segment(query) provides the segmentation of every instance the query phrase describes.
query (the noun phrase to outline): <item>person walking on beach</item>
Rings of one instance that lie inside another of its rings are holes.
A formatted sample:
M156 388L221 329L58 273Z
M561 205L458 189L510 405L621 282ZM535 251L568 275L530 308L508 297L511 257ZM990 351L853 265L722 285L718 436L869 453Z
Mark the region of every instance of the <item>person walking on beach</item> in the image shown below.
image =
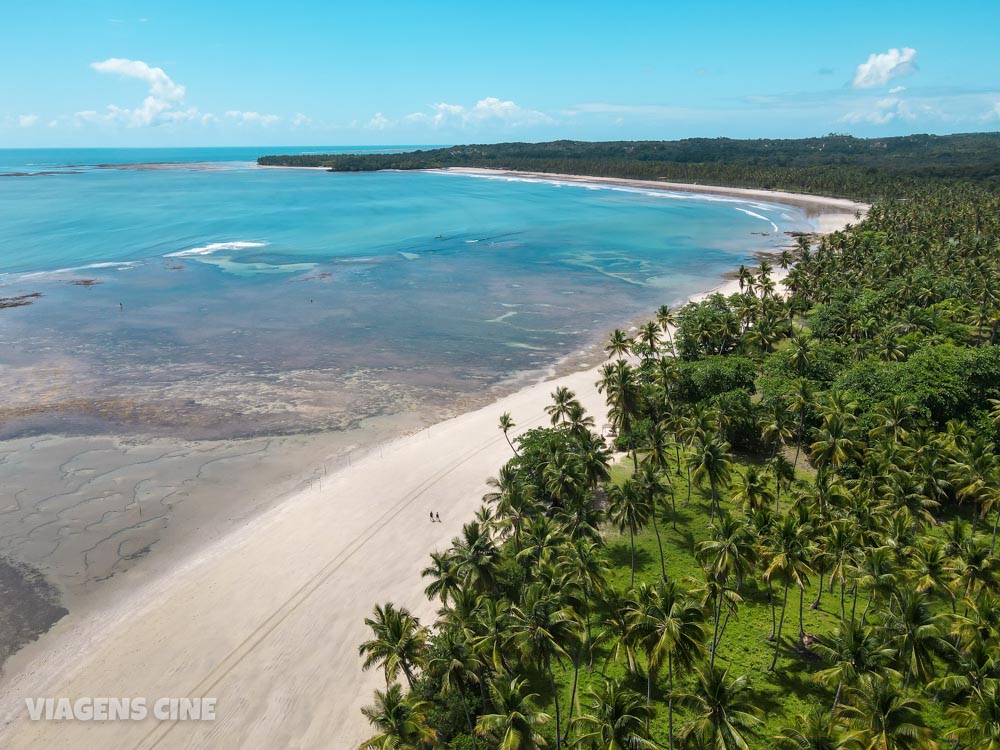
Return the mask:
M441 519L439 514L440 513L436 514L436 522L440 523L441 521Z
M432 523L435 521L434 517L434 513L432 510L430 513L430 519Z

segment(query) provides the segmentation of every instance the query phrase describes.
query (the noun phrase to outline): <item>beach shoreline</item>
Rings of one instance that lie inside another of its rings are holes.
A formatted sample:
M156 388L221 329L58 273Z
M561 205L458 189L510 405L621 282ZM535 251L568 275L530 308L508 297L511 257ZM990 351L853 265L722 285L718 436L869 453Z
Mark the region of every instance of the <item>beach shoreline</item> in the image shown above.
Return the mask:
M0 734L11 748L63 743L76 747L141 746L267 747L294 744L298 746L356 746L369 732L359 711L381 680L376 673L361 674L357 646L364 636L363 619L376 603L393 600L430 623L435 607L423 596L419 573L431 551L445 547L478 507L487 480L510 454L496 423L501 411L510 411L518 425L513 434L545 423L550 391L561 385L573 390L602 427L605 407L595 387L599 366L566 372L569 363L555 363L543 378L485 405L378 446L349 466L312 480L171 568L121 587L118 601L69 616L10 660L0 692ZM210 696L218 698L220 721L210 725L64 723L26 722L24 697L63 695ZM832 231L855 219L851 202L800 196L825 218L818 231ZM488 171L480 176L604 183L602 178ZM739 291L737 280L723 281L690 299ZM626 180L634 186L700 192L696 187ZM757 199L783 203L784 195L753 190ZM430 509L441 514L442 524L427 524ZM282 664L282 679L273 680L274 664ZM593 361L598 352L576 353Z

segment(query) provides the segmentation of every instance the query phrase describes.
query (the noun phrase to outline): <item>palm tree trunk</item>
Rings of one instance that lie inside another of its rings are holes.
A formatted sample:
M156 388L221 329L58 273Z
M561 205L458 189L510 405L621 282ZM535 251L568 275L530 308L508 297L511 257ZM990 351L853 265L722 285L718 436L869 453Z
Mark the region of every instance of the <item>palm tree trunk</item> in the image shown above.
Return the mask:
M574 675L573 684L571 692L571 699L570 708L567 721L566 732L563 741L568 742L569 733L575 707L576 707L576 700L578 681L579 669L579 665L582 655L582 643L579 651L577 652L574 659Z
M838 682L838 686L835 695L832 709L830 713L835 713L839 703L843 685L843 682Z
M686 507L690 504L691 498L692 489L691 484L691 469L689 465L687 468L687 478L688 488L686 501L684 506Z
M789 585L787 581L784 586L784 593L782 609L775 641L775 648L772 662L768 671L774 671L778 660L781 638L781 634L787 606L788 591Z
M799 633L800 641L804 636L805 632L803 622L804 586L799 585L800 592L799 611Z
M561 722L559 700L558 694L551 663L551 656L546 659L547 670L549 675L555 710L556 732L555 730L556 746L557 750L561 750Z
M634 530L631 526L629 527L630 535L631 563L631 580L630 587L634 587L635 567L635 553Z
M475 733L464 688L460 682L457 683L469 729L469 734L472 741L474 750L478 747L475 738Z
M768 600L771 608L772 626L771 632L767 639L770 641L775 638L776 630L776 605L773 594L773 587L770 578L768 581Z
M654 500L652 519L655 533L657 540L661 565L661 578L666 579L664 556L661 538L656 517L656 505Z
M852 616L852 624L855 619L857 600L858 592L858 586L855 581L853 588Z
M676 503L675 492L671 483L670 490L671 503L672 517L672 528L675 532L677 529L676 521L677 521ZM998 512L998 518L1000 518L1000 512Z
M1000 509L998 509L995 518L992 534L992 538L990 552L991 557L995 550L998 531L998 525L1000 525Z
M516 456L520 456L517 450L513 445L510 439L506 430L505 429L504 434L509 446Z
M668 697L668 750L673 750L673 695L674 687L673 683L672 654L668 653L668 683L670 694Z
M720 590L716 595L716 601L713 610L714 621L713 632L710 661L710 667L714 667L718 635L720 617L721 603L721 598L722 594Z
M845 620L845 592L846 582L844 578L841 578L840 597L840 602L841 620Z
M819 585L817 590L817 594L815 599L811 605L811 609L815 610L819 608L823 591L823 583L824 571L821 570L820 573Z

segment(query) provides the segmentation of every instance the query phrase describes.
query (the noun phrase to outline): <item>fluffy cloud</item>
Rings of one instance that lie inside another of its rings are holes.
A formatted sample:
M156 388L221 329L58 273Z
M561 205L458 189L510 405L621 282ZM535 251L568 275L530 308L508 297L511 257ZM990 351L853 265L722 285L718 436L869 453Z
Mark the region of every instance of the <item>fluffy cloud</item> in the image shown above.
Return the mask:
M281 120L280 116L272 114L263 114L253 111L248 111L230 110L225 113L225 117L245 123L251 123L263 125L268 125Z
M390 121L380 112L376 112L372 119L367 123L366 128L382 130L390 125Z
M436 127L455 126L459 127L474 126L485 123L497 123L513 127L555 123L554 119L542 112L524 108L509 100L505 101L495 97L485 97L471 107L456 104L442 103L432 105L431 112L418 112L407 115L403 118L405 122L424 123Z
M911 74L916 70L915 64L916 50L905 46L903 49L891 48L887 52L879 54L874 53L869 56L867 62L860 64L857 68L853 83L853 87L858 89L871 88L884 85L894 78Z
M114 105L109 105L103 119L121 121L131 127L143 127L184 120L201 119L202 115L194 108L182 109L177 108L183 103L186 91L184 86L176 83L160 67L152 67L143 61L120 58L110 58L106 60L92 63L90 67L99 73L112 74L145 82L149 88L148 94L140 106L133 108L125 108Z
M296 113L296 114L292 121L292 125L296 127L307 125L311 124L311 118L302 113Z
M917 114L907 102L897 97L886 97L875 100L870 106L850 112L843 117L842 121L850 123L866 123L878 125L883 125L898 119L912 120L917 118ZM923 105L922 109L929 111L929 107Z
M18 117L18 125L22 128L29 128L38 122L39 116L35 114L25 114Z

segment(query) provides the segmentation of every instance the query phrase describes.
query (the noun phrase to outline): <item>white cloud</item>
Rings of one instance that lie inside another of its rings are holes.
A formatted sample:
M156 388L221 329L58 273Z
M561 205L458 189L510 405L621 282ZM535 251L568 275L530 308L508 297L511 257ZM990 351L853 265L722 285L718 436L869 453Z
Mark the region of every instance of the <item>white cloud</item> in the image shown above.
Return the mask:
M100 73L112 74L144 81L149 87L148 94L140 106L133 108L125 108L114 105L108 105L106 114L101 119L109 121L119 120L131 127L144 127L183 120L200 119L202 115L194 108L182 110L176 108L183 103L186 91L184 86L176 83L160 67L152 67L143 61L120 58L110 58L103 61L91 63L91 68Z
M310 118L302 113L296 113L296 114L292 121L293 126L297 127L311 124L311 118Z
M878 54L874 53L869 56L867 62L860 64L857 68L853 83L853 88L871 88L887 84L890 80L902 76L912 74L916 69L914 62L917 54L916 50L905 46L903 49L891 48L887 52Z
M897 86L890 89L888 93L892 95L900 93L905 91L907 87L901 86Z
M25 114L18 117L18 123L20 128L29 128L38 122L39 116L35 114Z
M1000 119L1000 99L994 102L993 107L983 115L981 119L988 120L996 120Z
M878 125L883 125L895 120L913 120L918 118L918 108L921 114L933 114L933 108L926 104L918 106L917 110L906 101L896 97L884 97L864 106L860 109L850 112L842 117L842 121L850 123L868 123Z
M253 111L248 111L230 110L225 112L225 117L234 119L240 122L267 125L271 124L280 120L280 116L272 114L263 114Z
M372 119L367 123L366 128L382 130L390 125L390 121L380 112L376 112Z
M431 106L431 112L417 112L406 115L403 120L407 122L424 123L434 127L455 126L459 127L474 126L485 123L497 123L513 127L555 123L555 119L542 112L524 108L509 100L505 101L495 97L487 97L478 101L471 108L456 104L440 103Z

